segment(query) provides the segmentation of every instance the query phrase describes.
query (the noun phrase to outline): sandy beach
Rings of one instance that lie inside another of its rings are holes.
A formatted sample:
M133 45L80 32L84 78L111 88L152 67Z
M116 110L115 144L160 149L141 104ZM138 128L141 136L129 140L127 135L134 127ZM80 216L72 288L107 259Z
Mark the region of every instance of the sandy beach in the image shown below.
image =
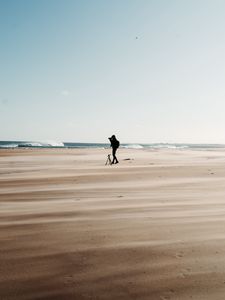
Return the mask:
M111 166L105 166L106 157L110 149L9 149L0 151L0 300L66 299L83 300L89 299L98 300L141 300L196 299L225 300L225 150L203 151L181 150L119 149L118 156L120 164Z

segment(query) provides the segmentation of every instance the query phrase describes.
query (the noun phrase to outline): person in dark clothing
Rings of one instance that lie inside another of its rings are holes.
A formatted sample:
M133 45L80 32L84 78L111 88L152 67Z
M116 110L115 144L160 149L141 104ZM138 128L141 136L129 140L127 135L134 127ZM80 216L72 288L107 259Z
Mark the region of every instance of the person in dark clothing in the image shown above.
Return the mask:
M120 143L116 138L115 135L111 135L113 136L109 138L110 142L111 142L112 152L113 159L112 164L116 164L119 163L119 162L116 156L116 152L119 147Z

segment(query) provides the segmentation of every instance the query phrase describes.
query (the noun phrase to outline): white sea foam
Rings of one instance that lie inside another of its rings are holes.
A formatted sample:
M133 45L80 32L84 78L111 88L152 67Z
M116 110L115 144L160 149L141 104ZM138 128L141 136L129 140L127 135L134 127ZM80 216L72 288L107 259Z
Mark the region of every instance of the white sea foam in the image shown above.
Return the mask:
M48 146L55 147L64 147L64 143L60 141L55 141L49 140L45 142L42 144L47 144Z
M176 144L172 144L160 143L158 144L153 144L145 145L145 147L155 149L182 149L189 148L189 146L188 145Z
M16 143L11 143L7 144L4 144L0 145L0 148L17 148L18 146L18 144Z
M62 142L52 141L44 141L42 142L27 142L21 143L17 146L22 147L64 147L64 144Z
M139 144L129 144L125 145L121 145L121 148L136 149L140 149L145 148L141 145Z

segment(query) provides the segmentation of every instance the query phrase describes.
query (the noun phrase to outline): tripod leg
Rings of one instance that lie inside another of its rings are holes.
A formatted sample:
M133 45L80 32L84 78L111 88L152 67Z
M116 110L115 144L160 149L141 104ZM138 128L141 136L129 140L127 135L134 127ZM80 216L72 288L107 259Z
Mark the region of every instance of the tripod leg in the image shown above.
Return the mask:
M112 165L112 163L111 159L110 154L108 154L107 159L105 165L110 164L108 165Z
M108 154L107 159L105 165L109 164L110 165L111 164L111 160L109 155Z

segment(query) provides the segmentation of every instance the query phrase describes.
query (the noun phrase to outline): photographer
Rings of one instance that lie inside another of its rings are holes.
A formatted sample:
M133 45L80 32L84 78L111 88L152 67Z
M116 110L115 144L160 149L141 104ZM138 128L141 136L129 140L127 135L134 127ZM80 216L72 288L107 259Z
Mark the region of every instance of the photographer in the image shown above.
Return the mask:
M119 147L120 143L116 138L115 135L112 135L112 137L108 138L110 140L112 149L112 153L113 159L112 164L116 164L119 163L119 162L116 156L116 152Z

